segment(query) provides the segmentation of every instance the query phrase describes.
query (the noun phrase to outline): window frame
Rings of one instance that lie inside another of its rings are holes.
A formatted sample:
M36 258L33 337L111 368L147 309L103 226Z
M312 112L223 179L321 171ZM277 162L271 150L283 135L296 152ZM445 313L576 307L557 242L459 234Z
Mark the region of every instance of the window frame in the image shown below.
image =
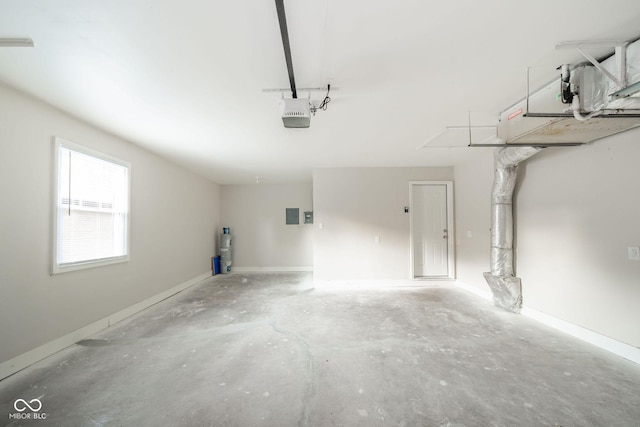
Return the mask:
M103 266L126 262L130 261L130 227L131 205L131 163L118 158L59 137L54 137L54 160L53 175L54 179L52 181L53 189L52 193L53 197L52 257L51 275ZM125 253L124 255L98 259L88 260L62 264L58 264L58 254L59 244L58 240L59 212L58 201L60 197L59 190L61 177L59 168L61 152L61 147L108 162L124 167L127 171L126 188L126 205L124 224L125 228L124 233L124 245Z

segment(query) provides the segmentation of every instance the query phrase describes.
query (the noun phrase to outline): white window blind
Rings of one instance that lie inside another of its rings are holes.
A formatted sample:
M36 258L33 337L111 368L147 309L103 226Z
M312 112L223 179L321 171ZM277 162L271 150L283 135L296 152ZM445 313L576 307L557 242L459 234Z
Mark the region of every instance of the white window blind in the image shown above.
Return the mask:
M67 142L57 138L56 237L54 268L55 273L128 260L129 167L127 163Z

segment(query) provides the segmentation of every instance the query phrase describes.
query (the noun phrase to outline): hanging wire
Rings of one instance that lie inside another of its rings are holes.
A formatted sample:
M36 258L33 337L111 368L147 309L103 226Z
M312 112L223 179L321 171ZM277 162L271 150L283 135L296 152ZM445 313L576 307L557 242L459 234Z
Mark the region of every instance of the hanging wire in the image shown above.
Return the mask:
M327 87L327 92L324 99L322 101L317 107L312 107L311 110L314 115L316 114L317 110L321 110L326 111L328 105L331 100L329 96L330 90L330 84L328 84Z
M328 84L327 89L327 93L325 97L321 103L318 107L318 109L326 110L329 102L331 101L331 98L329 97L330 89L330 84Z

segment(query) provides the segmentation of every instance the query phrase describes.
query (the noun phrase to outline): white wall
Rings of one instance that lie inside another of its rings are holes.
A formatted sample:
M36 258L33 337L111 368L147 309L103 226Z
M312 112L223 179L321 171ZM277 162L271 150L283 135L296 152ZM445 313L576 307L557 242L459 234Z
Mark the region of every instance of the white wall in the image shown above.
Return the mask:
M0 183L3 200L0 206L0 358L1 363L125 308L205 273L210 269L210 258L215 252L215 234L219 227L219 186L123 140L96 129L53 108L5 86L0 86ZM127 161L131 163L131 262L55 275L51 277L52 239L52 191L54 146L53 141L55 135Z
M516 273L522 280L524 305L636 347L640 346L640 309L640 262L627 260L627 247L640 245L640 137L640 130L633 130L581 147L548 149L536 155L520 167L520 184L516 189ZM490 197L492 168L489 157L483 154L478 164L472 162L455 168L456 181L459 200L457 206L459 232L473 228L479 218L487 230L490 223ZM478 236L487 247L479 247L462 236L458 254L458 265L464 265L467 271L459 276L461 280L477 286L483 286L480 273L489 269L488 231ZM474 192L482 193L482 197L462 198ZM478 260L486 256L486 265L478 267ZM478 218L467 215L463 211L478 212Z
M453 179L453 168L340 168L313 170L313 190L315 215L314 226L314 279L319 280L341 280L382 279L405 280L410 278L410 215L404 212L404 207L409 205L409 181L431 180L436 181Z
M221 187L221 209L222 227L229 227L232 235L232 270L243 269L255 270L270 269L300 269L311 270L313 264L312 225L304 224L303 211L312 211L312 183L284 184L226 185ZM285 220L285 208L300 208L300 225L286 225Z
M493 183L493 151L489 148L473 148L476 152L476 157L454 168L455 184L455 207L457 275L458 280L468 285L473 286L484 292L491 292L482 274L490 270L490 238L491 216L491 191ZM472 236L467 236L470 231Z
M584 147L548 150L531 159L523 170L525 177L517 195L517 252L518 258L517 271L526 286L524 293L525 302L528 306L595 331L637 347L640 346L640 262L628 260L627 246L640 246L640 130L634 130Z

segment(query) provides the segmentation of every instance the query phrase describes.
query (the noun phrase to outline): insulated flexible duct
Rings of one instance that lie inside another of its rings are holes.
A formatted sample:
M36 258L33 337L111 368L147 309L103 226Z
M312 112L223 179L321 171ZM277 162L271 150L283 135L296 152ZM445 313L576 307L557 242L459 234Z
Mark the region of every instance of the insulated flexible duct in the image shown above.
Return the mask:
M539 152L543 148L535 147L508 147L496 149L494 153L495 172L492 193L491 261L491 271L483 274L493 293L494 304L516 313L520 311L522 303L522 296L520 279L514 276L513 237L514 233L512 200L517 177L517 168L520 163Z

